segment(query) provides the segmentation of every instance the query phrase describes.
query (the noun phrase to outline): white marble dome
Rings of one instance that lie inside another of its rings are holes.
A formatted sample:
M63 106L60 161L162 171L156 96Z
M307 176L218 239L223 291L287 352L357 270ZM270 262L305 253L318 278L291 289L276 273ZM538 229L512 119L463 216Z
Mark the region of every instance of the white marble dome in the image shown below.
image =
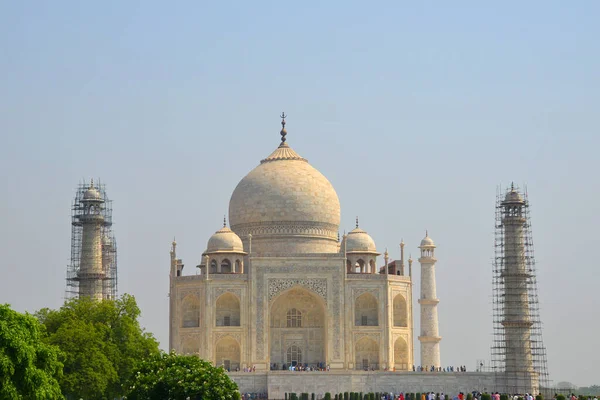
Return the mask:
M327 178L300 156L284 142L238 183L231 197L229 207L229 217L231 228L247 243L248 235L252 234L252 250L264 253L318 253L337 252L337 238L340 220L340 203L336 192Z
M238 235L233 232L232 230L225 226L219 230L212 235L209 240L207 244L207 249L205 253L224 252L243 252L243 245L241 240Z
M346 253L356 252L373 253L377 252L375 243L371 236L365 231L357 227L353 230L348 233L346 237Z

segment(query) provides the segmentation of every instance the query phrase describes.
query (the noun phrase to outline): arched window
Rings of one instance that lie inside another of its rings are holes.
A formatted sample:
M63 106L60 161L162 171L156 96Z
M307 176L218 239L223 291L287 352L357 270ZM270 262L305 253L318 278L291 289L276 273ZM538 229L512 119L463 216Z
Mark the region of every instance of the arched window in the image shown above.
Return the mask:
M231 267L231 262L227 259L223 259L221 263L221 273L230 273L232 272Z
M352 264L350 260L346 260L346 265L347 271L348 273L352 273L353 272L352 269Z
M230 293L225 293L218 298L216 302L216 326L240 326L240 303L238 299L234 294Z
M191 339L185 339L182 344L182 354L187 355L198 355L199 353L199 344L198 339L193 339L189 338Z
M199 325L200 317L199 313L200 309L200 305L199 301L197 297L193 295L187 295L182 304L182 327L186 328L189 327L198 327Z
M293 345L287 348L286 360L288 365L292 365L294 366L300 363L302 363L302 350L299 346L295 345Z
M371 273L375 273L376 268L375 263L375 261L371 259L369 262L369 266L370 268L369 272Z
M368 293L364 293L356 299L355 306L355 326L378 326L378 304L376 298L372 294Z
M402 294L399 294L394 297L393 304L393 322L394 326L399 327L408 327L407 314L407 304Z
M213 259L210 264L210 273L217 273L217 261Z
M291 308L287 313L287 326L288 328L293 327L302 327L302 313L298 310L295 308Z
M238 258L235 262L235 273L242 273L242 264L240 260Z

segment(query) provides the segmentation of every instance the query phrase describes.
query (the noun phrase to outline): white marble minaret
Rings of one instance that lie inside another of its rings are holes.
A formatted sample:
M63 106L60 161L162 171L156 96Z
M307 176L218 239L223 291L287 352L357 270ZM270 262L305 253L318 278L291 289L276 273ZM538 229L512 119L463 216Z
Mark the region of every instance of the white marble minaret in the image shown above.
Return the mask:
M421 292L419 301L420 307L420 325L421 327L419 339L421 347L421 365L429 370L433 367L437 368L441 366L440 359L440 342L437 307L439 300L436 294L435 265L436 261L434 250L436 247L432 239L427 235L420 243L421 255L418 261L421 263Z

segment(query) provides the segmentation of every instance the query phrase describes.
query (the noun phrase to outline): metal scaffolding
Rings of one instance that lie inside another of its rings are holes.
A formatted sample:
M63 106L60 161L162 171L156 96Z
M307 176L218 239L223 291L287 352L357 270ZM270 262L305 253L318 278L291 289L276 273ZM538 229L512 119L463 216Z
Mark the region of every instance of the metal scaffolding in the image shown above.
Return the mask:
M105 185L98 180L96 184L92 181L88 183L84 182L78 185L71 209L71 222L72 226L71 245L71 260L67 268L65 299L76 298L80 296L80 283L83 279L81 274L80 267L87 262L85 258L90 256L82 251L84 224L86 217L86 201L83 197L91 187L96 189L99 194L98 209L99 237L93 238L100 242L101 252L102 273L96 275L96 279L101 280L102 294L102 299L114 299L118 297L117 286L117 249L116 240L112 228L112 201L107 197Z
M500 384L499 390L509 394L544 393L549 387L549 376L547 366L547 357L542 336L542 323L540 317L535 261L531 227L530 208L527 192L512 185L507 190L497 189L495 220L495 255L493 263L493 343L491 349L491 368L497 375L497 380Z

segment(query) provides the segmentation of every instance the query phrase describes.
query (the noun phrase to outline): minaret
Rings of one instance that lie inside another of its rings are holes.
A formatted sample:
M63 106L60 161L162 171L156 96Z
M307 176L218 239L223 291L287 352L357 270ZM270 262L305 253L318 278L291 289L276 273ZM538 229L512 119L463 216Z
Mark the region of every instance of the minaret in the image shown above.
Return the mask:
M398 273L398 270L400 275L404 276L405 261L404 252L405 244L402 238L401 240L400 246L401 252L400 265L396 273Z
M177 259L176 250L176 246L177 244L174 237L172 244L170 255L170 270L169 279L170 283L169 294L169 321L170 325L169 330L169 351L175 350L174 343L174 339L176 335L176 331L177 327L175 322L176 304L175 281L176 277L181 276L183 265L179 259Z
M529 393L535 392L537 388L532 356L531 341L531 333L532 321L530 315L530 309L528 291L528 282L532 277L526 263L525 240L524 230L527 222L525 211L526 202L517 190L512 186L500 204L501 222L504 233L504 264L501 268L500 275L504 288L504 311L501 322L504 329L505 349L505 368L508 390L524 390Z
M420 316L421 333L418 339L421 344L421 365L428 368L441 366L440 357L440 341L437 308L439 301L436 294L435 265L436 261L434 250L436 247L433 241L426 232L426 237L420 242L421 256L418 261L421 263L421 293L419 301L421 311Z
M82 227L81 252L77 277L79 284L79 298L86 297L96 300L103 300L103 281L106 277L106 273L103 269L102 250L102 242L101 231L105 221L102 211L104 206L105 201L98 190L94 186L92 179L89 187L84 193L81 202L82 212L72 224L78 224Z

